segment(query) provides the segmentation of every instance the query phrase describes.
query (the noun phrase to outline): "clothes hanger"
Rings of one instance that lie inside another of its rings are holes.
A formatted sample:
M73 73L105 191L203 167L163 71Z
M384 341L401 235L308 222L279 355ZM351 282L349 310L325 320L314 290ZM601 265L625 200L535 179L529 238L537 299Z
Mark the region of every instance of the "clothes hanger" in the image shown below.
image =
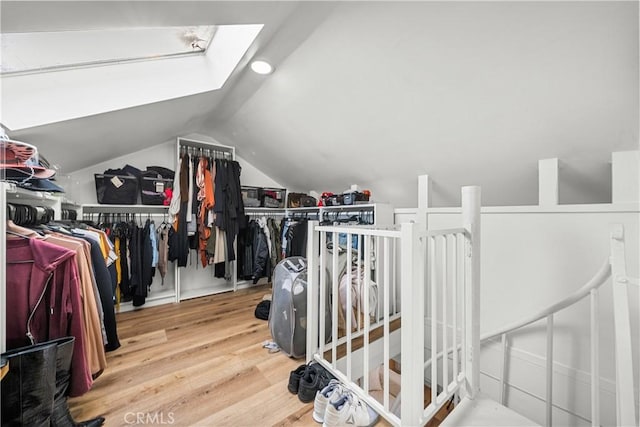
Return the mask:
M13 231L7 230L6 229L6 234L18 237L29 240L29 239L33 238L32 237L22 234Z

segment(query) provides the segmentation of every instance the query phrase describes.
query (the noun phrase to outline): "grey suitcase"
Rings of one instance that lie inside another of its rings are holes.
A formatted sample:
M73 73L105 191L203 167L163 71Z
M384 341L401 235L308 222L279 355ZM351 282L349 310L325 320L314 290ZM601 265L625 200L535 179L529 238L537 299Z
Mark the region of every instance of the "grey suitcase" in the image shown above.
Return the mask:
M297 256L283 259L275 266L274 273L272 299L269 317L269 328L273 339L283 352L294 358L300 358L306 355L307 294L307 263L305 258ZM327 336L331 334L330 321L330 309L326 303L326 313L327 325L325 329Z

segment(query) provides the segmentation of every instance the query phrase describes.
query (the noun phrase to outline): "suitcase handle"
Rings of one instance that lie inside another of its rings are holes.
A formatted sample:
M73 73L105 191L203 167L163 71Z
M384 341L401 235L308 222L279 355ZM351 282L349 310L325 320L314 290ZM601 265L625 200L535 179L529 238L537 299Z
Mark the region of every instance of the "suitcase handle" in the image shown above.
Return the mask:
M304 258L299 258L298 260L298 264L294 263L291 259L286 259L286 264L289 269L298 273L306 269L306 263Z

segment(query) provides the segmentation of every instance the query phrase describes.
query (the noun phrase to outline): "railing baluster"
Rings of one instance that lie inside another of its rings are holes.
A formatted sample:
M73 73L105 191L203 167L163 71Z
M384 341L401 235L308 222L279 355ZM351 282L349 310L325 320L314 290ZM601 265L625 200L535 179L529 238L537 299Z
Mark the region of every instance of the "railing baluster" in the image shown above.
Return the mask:
M364 238L364 248L359 248L364 251L364 276L363 280L364 306L365 317L364 318L364 332L363 373L364 371L363 388L367 394L369 391L369 374L370 368L369 363L370 359L369 350L369 343L370 321L369 311L370 309L369 305L371 274L370 249L370 238ZM384 339L388 342L388 338L385 333Z
M338 309L340 311L338 293L339 292L338 285L338 252L339 248L338 241L338 232L332 232L332 245L333 249L332 258L332 365L333 369L337 369L337 354L338 332Z
M357 261L357 286L358 292L356 305L357 305L356 313L357 315L357 330L361 331L362 326L361 321L362 308L361 297L363 293L362 261L362 257L360 255L362 252L361 236L358 234L358 244L356 250L356 254L358 254ZM352 236L350 242L354 239Z
M591 336L591 406L592 426L600 426L600 390L599 355L599 318L598 295L598 290L593 288L590 292Z
M448 262L448 251L447 236L443 234L442 239L441 257L442 255L442 330L443 360L443 372L442 376L443 392L446 392L449 383L448 366L448 355L447 351L448 347L448 321L447 298L448 294L447 290L448 286L448 273L447 268Z
M389 238L383 238L384 269L383 300L384 298L383 304L384 324L383 331L385 339L383 345L383 357L384 363L383 372L384 376L383 381L383 405L385 410L389 411L389 396L390 392L389 385L389 372L390 346L389 342L390 330L389 314L390 310L390 281L390 277Z
M502 349L502 362L500 376L500 403L505 406L505 380L507 360L507 335L503 333L501 337Z
M546 411L545 418L547 427L552 426L552 402L553 380L553 328L554 318L553 314L547 315L547 326L546 330L547 336L546 363L546 402L545 407Z
M428 259L428 263L430 271L431 299L431 337L430 342L432 363L431 366L431 403L435 405L437 397L437 391L438 373L437 366L438 362L437 355L437 300L437 281L435 264L436 260L436 242L435 237L429 237L430 246L430 250Z
M346 285L346 294L345 309L344 309L346 321L346 332L347 336L346 349L347 377L351 382L352 378L352 315L353 317L352 294L352 255L351 234L347 233L347 268L346 272L347 276Z
M319 290L320 288L319 296L320 300L319 305L319 315L315 317L319 318L319 337L318 335L319 345L318 347L320 355L324 353L326 343L325 339L326 333L325 329L326 323L326 297L327 293L326 284L326 267L327 259L326 255L327 251L326 244L326 232L319 232L320 240L320 250L319 265L320 269L319 276Z
M461 296L461 339L460 337L461 347L460 359L461 361L461 369L464 377L468 377L469 373L467 370L467 337L468 333L467 329L468 321L467 321L469 309L467 303L467 289L466 285L468 272L466 268L467 262L466 257L467 237L463 234L461 239L461 243L458 248L459 252L459 256L462 261L460 268L460 281L462 285Z
M317 265L319 258L317 251L317 240L318 234L316 231L317 221L309 221L307 225L308 242L307 251L308 282L307 285L308 291L306 297L306 304L309 310L307 314L309 319L314 319L307 324L306 335L306 344L305 348L306 360L310 361L319 348L317 323L318 315L317 310L318 306L318 296L317 287L319 282L319 278L317 274Z
M393 292L392 291L393 314L398 313L397 294L397 252L397 248L398 240L393 238L393 249L391 257L392 263L392 270L391 279L393 284L392 288Z
M453 355L452 353L453 361L453 371L452 373L454 382L458 382L458 375L459 371L458 362L458 341L457 337L458 331L457 321L458 311L458 278L457 271L458 265L457 261L458 253L457 254L458 246L458 234L454 234L452 239L451 258L452 269L451 270L452 275L451 279L452 287L452 326L453 330L452 341Z

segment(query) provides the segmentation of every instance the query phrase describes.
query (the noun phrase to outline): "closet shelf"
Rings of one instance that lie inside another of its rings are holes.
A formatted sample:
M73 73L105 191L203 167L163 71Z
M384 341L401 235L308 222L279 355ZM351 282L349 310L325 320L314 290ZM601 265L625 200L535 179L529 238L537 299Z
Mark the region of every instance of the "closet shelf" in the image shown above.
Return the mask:
M163 214L168 212L168 206L152 205L120 205L112 204L114 205L92 204L83 204L82 207L83 214L98 213L154 213Z
M250 207L245 207L245 212L252 213L278 213L283 212L288 213L303 212L314 212L337 211L372 211L377 207L384 204L369 203L367 204L341 205L339 206L317 206L309 207L287 208Z
M6 191L8 196L14 199L37 200L47 200L55 202L59 202L62 198L60 196L54 193L42 191L35 191L29 190L19 187L13 183L6 183L7 187Z

